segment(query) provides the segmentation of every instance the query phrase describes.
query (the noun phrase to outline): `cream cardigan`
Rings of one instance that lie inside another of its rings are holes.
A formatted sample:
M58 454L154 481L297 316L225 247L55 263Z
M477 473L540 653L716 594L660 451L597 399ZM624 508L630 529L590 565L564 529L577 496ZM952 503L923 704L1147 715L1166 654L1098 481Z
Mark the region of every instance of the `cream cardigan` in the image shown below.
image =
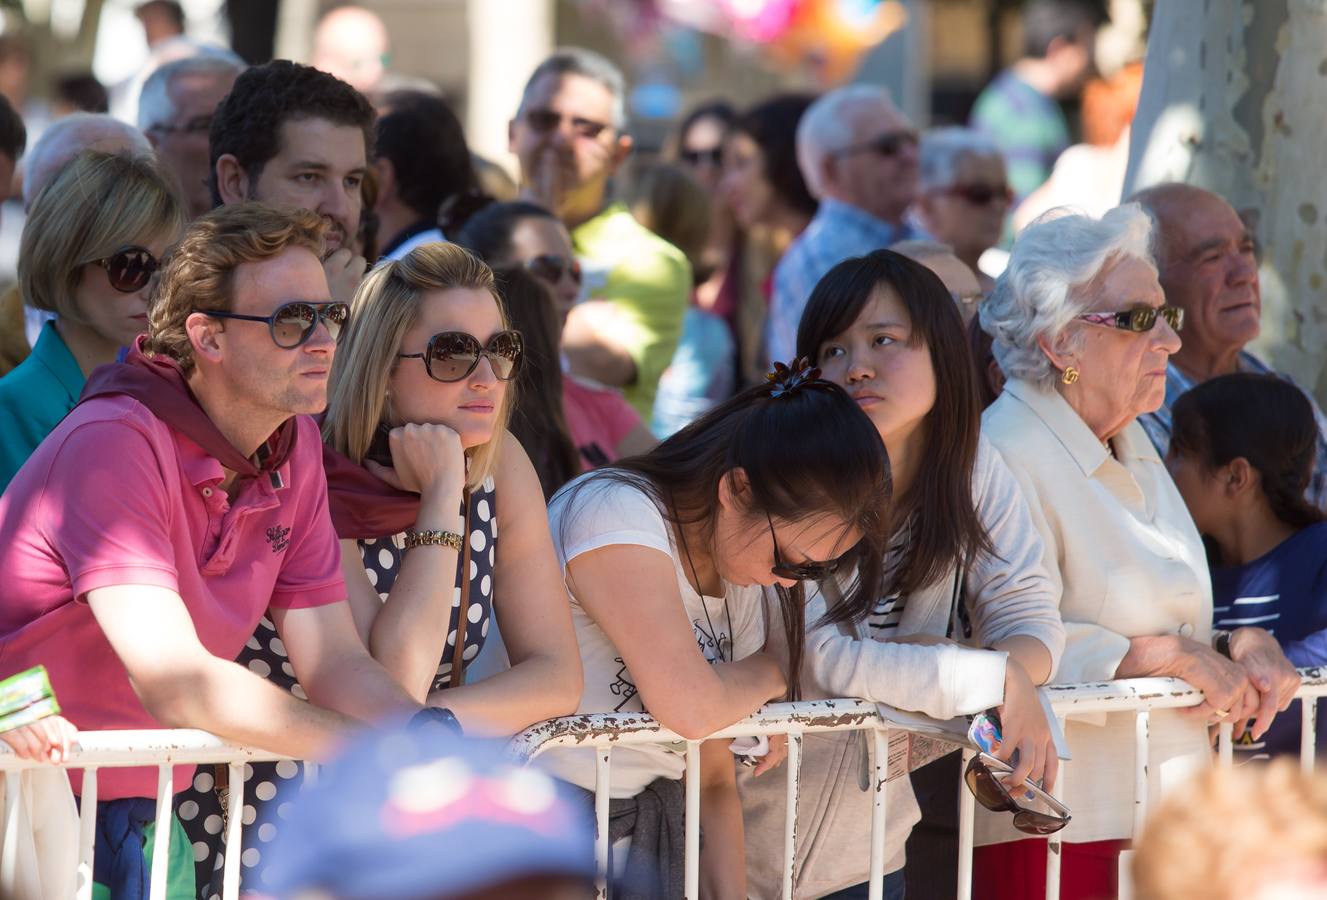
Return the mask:
M1112 440L1113 457L1057 391L1015 378L983 416L983 432L1001 453L1024 493L1044 545L1046 566L1058 588L1067 640L1054 682L1068 683L1110 680L1127 651L1132 636L1174 634L1210 642L1212 614L1211 588L1202 541L1175 486L1140 424L1132 422ZM1074 816L1063 837L1072 843L1131 837L1134 727L1132 713L1070 718L1065 729L1073 760L1067 765L1063 795ZM1153 774L1151 804L1157 795L1210 762L1205 725L1176 711L1155 711L1151 717L1149 766ZM1023 837L1008 825L1008 817L977 809L977 844L993 843Z

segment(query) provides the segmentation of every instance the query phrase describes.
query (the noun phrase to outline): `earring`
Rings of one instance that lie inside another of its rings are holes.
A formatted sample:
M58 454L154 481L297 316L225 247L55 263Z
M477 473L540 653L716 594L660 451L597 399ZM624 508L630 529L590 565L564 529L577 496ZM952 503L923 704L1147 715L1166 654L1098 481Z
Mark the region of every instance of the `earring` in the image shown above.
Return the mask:
M1061 381L1066 385L1072 385L1078 380L1080 375L1079 370L1072 366L1067 366L1062 373Z

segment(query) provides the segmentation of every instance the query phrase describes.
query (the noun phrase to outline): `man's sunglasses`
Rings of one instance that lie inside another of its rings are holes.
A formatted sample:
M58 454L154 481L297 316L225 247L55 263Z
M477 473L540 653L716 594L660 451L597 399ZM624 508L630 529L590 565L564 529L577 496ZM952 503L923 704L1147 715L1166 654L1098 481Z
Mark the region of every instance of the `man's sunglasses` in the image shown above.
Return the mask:
M767 514L767 519L773 543L775 564L771 568L771 573L780 578L798 581L822 581L834 575L840 564L839 560L820 562L789 563L785 561L780 550L771 517Z
M560 113L547 109L532 109L524 112L524 118L528 126L537 133L546 134L555 131L565 119ZM580 117L571 116L565 118L570 122L573 131L576 135L591 138L597 137L608 128L608 124Z
M511 380L517 372L523 352L523 341L520 331L506 330L492 336L485 347L472 335L462 332L444 332L431 336L423 353L398 354L398 358L418 358L423 360L429 377L439 382L450 383L462 380L475 371L482 356L487 358L496 377L503 381Z
M1143 305L1119 312L1095 312L1080 315L1076 318L1095 324L1108 326L1136 333L1143 333L1151 330L1159 317L1164 319L1177 334L1183 328L1184 314L1183 308L1168 305L1157 307Z
M204 114L192 118L181 124L160 123L149 127L147 130L165 134L177 133L182 134L206 134L210 132L213 119L213 114Z
M978 183L963 185L953 185L943 189L943 193L961 198L970 205L977 206L986 206L994 202L998 202L1007 205L1013 202L1013 193L1007 184L993 185Z
M142 247L131 245L119 249L109 256L89 262L105 269L110 285L119 292L130 293L142 290L149 282L159 267L159 262L151 252Z
M872 152L883 157L891 158L898 155L906 148L915 148L919 142L918 134L914 131L907 130L884 133L864 142L839 149L832 154L836 157L864 152Z
M570 259L554 254L544 254L530 258L523 263L524 268L536 277L550 285L556 285L564 275L569 275L573 282L579 286L582 282L582 268L580 262L574 258Z
M291 349L301 346L309 340L320 323L325 325L330 336L334 341L338 340L344 325L348 321L350 309L348 304L341 302L311 303L306 302L291 302L280 305L270 316L253 316L218 310L196 309L191 311L215 318L267 323L273 341L280 348Z
M681 151L680 156L685 163L694 167L706 163L717 167L722 165L722 147L714 147L709 149L697 150L685 149Z
M1004 784L1014 771L1006 763L985 753L978 753L968 762L963 779L976 800L989 810L1014 813L1012 823L1017 830L1031 835L1048 835L1062 830L1071 820L1068 807L1029 781L1019 790L1017 799Z

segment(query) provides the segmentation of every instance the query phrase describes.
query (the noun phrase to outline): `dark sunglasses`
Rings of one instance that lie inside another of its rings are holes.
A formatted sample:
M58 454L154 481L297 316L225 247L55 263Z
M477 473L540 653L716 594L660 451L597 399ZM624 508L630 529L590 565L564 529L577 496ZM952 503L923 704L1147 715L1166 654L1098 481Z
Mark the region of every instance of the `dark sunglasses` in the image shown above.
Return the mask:
M1184 314L1183 308L1168 305L1157 307L1143 305L1119 312L1094 312L1080 315L1076 318L1095 324L1104 325L1136 333L1143 333L1151 330L1159 317L1164 319L1177 334L1183 328Z
M554 254L543 254L531 258L523 263L524 268L537 278L551 285L557 284L565 274L569 276L578 287L582 282L582 268L580 262L574 258L570 259Z
M944 189L944 193L958 197L973 206L985 206L997 201L1006 205L1012 203L1013 197L1012 191L1007 184L995 185L977 183L965 185L953 185Z
M562 115L552 110L544 109L533 109L525 112L524 118L528 126L534 131L541 134L546 134L556 130L565 119ZM573 132L577 135L589 138L595 138L609 128L609 124L579 117L572 116L566 118L571 124Z
M182 124L172 124L162 123L152 126L147 130L165 134L179 133L184 134L206 134L210 131L213 118L213 114L206 114L191 118Z
M462 332L442 332L431 337L423 353L398 354L398 358L418 358L423 360L429 377L437 381L447 383L460 381L475 371L482 356L488 359L495 375L499 380L508 381L515 377L523 352L523 341L520 331L506 330L493 335L485 348L473 335Z
M820 581L831 577L841 565L839 560L819 562L790 563L784 560L778 544L771 516L767 513L767 519L773 543L775 564L771 568L771 573L780 578L798 581Z
M872 152L884 157L895 157L906 148L915 148L919 142L918 134L914 131L908 130L902 130L881 134L865 142L840 149L831 154L835 157L864 152Z
M723 152L721 146L702 150L683 149L680 154L681 159L690 166L698 166L705 162L717 167L721 165Z
M330 336L334 341L338 339L349 316L350 309L348 304L341 302L314 303L306 302L290 302L281 305L269 316L255 316L217 310L195 309L191 311L214 318L261 322L268 324L271 338L278 347L289 350L298 347L310 340L320 322L325 325Z
M115 290L125 293L132 293L142 290L149 282L159 267L159 263L152 253L144 248L132 245L121 248L107 257L90 261L90 264L99 265L105 269L110 284Z
M963 779L976 800L989 810L1014 813L1012 823L1017 830L1031 835L1048 835L1062 830L1071 820L1068 808L1031 782L1026 782L1017 800L1003 782L1012 774L1012 769L1001 761L984 753L978 753L968 762ZM1031 799L1023 796L1024 791L1031 794Z

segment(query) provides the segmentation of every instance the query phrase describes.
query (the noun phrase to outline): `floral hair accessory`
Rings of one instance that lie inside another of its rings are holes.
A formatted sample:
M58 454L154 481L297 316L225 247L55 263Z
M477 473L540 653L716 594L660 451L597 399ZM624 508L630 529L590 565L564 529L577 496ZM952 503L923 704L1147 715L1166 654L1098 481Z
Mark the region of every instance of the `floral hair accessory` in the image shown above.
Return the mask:
M765 375L771 387L770 396L774 398L792 394L798 388L820 379L822 371L817 367L813 366L807 357L794 359L791 366L775 361L773 370Z

